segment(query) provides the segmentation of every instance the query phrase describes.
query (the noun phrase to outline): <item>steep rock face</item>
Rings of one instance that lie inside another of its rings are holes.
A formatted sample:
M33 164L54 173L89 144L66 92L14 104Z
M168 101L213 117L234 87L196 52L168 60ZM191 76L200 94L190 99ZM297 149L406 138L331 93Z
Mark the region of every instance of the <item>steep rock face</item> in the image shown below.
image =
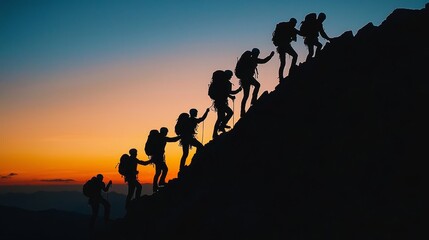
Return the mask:
M113 239L125 234L125 239L162 239L183 237L190 239L229 239L234 237L242 239L374 239L420 239L425 230L423 210L427 200L427 172L423 166L428 158L427 148L428 124L427 109L429 90L428 60L429 56L429 10L428 6L420 10L396 9L380 26L366 25L355 36L348 31L327 45L318 57L309 62L304 63L272 92L263 94L258 101L235 126L231 131L206 144L203 151L194 157L186 174L171 181L163 191L136 201L124 219L115 223L109 236Z

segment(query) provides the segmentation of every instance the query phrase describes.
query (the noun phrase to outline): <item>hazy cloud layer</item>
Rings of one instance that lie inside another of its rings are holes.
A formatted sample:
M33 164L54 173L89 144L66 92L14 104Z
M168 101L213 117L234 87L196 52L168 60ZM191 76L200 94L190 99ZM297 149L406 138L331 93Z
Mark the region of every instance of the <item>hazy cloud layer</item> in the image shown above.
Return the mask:
M10 173L7 175L0 175L0 178L3 179L8 179L19 174L15 173Z
M73 182L76 180L72 179L61 179L58 178L54 179L43 179L39 181L46 182Z

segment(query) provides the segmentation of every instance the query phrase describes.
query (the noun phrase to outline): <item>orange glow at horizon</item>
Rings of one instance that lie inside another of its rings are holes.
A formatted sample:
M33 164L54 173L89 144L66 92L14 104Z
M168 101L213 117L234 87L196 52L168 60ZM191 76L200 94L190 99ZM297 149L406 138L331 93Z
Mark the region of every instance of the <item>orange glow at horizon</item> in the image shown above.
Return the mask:
M202 61L196 66L192 61L177 57L166 57L162 60L152 59L151 64L140 59L129 62L112 62L105 65L93 66L83 69L43 76L32 76L32 79L22 79L23 83L10 87L0 95L1 134L0 159L0 185L80 184L100 172L109 180L119 183L124 183L116 168L120 156L131 148L135 148L139 151L138 158L144 160L148 159L143 149L149 130L166 126L170 130L167 136L175 136L174 127L178 115L192 108L198 109L198 117L212 104L207 92L212 72L217 69L233 69L238 53L231 53L228 63L223 58L209 59L211 63L219 62L224 64L212 64ZM259 67L260 95L265 91L272 91L278 83L277 74L278 58L276 54L271 61ZM177 141L166 145L166 159L169 170L166 181L177 177L179 164L182 151ZM212 110L205 121L199 125L197 138L205 144L211 140L213 125L216 119L216 112ZM138 165L139 181L143 183L152 183L155 168L151 165L145 166ZM242 94L238 93L236 102L230 102L230 106L238 113ZM195 151L194 147L190 152L186 165L190 163ZM237 114L230 121L231 126L240 119ZM238 80L233 77L234 89L239 87ZM270 51L261 51L261 57L268 55ZM201 54L188 59L205 58ZM9 176L12 172L17 175Z

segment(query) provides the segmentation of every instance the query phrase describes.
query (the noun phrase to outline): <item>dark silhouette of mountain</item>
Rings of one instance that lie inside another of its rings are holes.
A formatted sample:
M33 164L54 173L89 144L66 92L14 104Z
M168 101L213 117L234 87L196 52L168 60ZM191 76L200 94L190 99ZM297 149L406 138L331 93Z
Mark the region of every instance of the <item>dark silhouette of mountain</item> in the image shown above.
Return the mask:
M0 194L0 205L17 207L19 208L36 211L40 211L50 209L54 209L62 211L67 211L90 215L92 210L88 204L88 200L81 192L73 191L60 191L54 192L42 191L38 191L33 193L10 193ZM108 199L112 206L110 215L112 219L123 218L126 213L124 206L125 206L125 195L114 192L109 192L108 195L104 192L103 196Z
M422 166L428 158L427 143L429 80L428 64L429 54L429 5L419 10L395 9L379 27L369 23L353 36L352 32L346 32L326 45L320 55L310 61L299 65L295 72L270 93L265 92L231 131L208 143L193 159L186 173L179 178L171 180L163 190L133 203L125 218L114 223L109 236L114 240L125 234L124 239L170 239L174 238L199 239L426 239L428 222L424 212L427 201L427 170Z

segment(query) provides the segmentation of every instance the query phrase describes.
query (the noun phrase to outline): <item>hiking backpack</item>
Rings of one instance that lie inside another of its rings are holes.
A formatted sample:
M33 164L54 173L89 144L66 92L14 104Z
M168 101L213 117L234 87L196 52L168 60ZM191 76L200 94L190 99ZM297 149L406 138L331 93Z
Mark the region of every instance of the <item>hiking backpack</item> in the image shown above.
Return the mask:
M212 80L209 85L208 93L209 97L213 100L215 100L219 98L219 83L217 83L221 80L217 79L212 79Z
M83 193L86 197L91 198L89 197L94 197L97 193L97 178L95 177L93 177L87 181L83 186Z
M247 51L244 52L237 61L236 66L234 72L237 78L241 79L245 77L253 76L255 72L255 69L256 67L251 58L252 52L247 50Z
M151 156L156 153L157 149L159 145L159 134L158 130L154 129L152 130L151 130L148 136L147 140L145 144L145 148L144 148L146 155Z
M275 29L272 34L272 41L275 46L278 46L282 44L280 43L287 43L291 41L293 33L292 24L289 22L281 22L277 24Z
M209 85L208 93L209 97L213 100L221 100L227 98L229 91L229 81L228 81L222 77L223 78L213 78L210 84Z
M118 171L120 175L124 176L128 175L132 173L132 167L130 163L131 163L129 159L131 157L127 154L123 154L120 159L120 161L118 165Z
M302 36L305 37L306 37L313 32L314 32L316 26L317 20L317 14L315 13L310 13L306 15L304 21L301 22L300 28L299 30Z
M175 133L178 135L187 134L185 133L190 133L191 129L190 117L188 113L184 112L185 113L181 113L178 118L175 127Z

